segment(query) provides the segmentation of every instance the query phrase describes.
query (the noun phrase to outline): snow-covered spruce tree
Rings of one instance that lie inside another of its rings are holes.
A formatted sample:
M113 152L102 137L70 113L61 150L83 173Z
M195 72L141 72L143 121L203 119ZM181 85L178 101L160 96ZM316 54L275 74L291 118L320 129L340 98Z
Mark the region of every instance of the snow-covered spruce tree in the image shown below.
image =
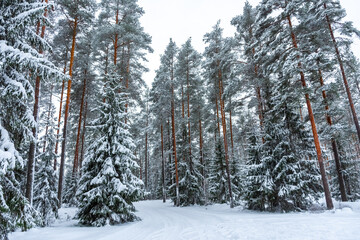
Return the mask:
M128 126L124 121L125 117L124 108L124 94L119 93L120 87L118 82L120 79L118 74L113 73L105 76L106 83L97 109L99 116L92 125L94 141L89 147L82 169L82 175L77 193L79 201L79 211L77 214L81 224L96 226L112 225L125 222L137 220L138 218L134 213L135 209L133 202L141 198L143 182L132 173L138 168L133 151L135 146L129 133Z
M50 100L48 109L42 114L46 116L44 123L48 128L47 134L41 139L41 143L44 143L46 137L46 144L45 151L40 153L37 157L37 170L35 174L34 193L34 208L38 211L41 218L40 226L47 226L51 224L58 216L58 212L59 202L57 196L57 177L55 172L53 168L53 160L58 156L54 153L56 140L56 136L55 132L57 127L56 126L54 115L56 110Z
M218 139L216 143L215 149L215 153L213 159L211 159L208 167L209 177L208 176L209 184L209 189L210 197L209 197L212 202L219 203L226 203L228 199L227 190L227 181L226 168L224 148L221 139Z
M15 169L24 167L24 162L20 155L16 150L13 143L10 139L8 132L0 125L0 239L7 239L8 232L13 231L19 228L23 231L25 231L36 225L38 219L36 211L31 207L28 201L24 196L20 189L20 185L15 176ZM1 124L1 117L0 122Z
M315 153L312 146L311 137L297 112L300 94L296 89L298 87L290 85L289 76L283 76L280 72L278 78L276 86L271 88L271 95L266 107L269 109L265 112L264 125L264 142L260 148L260 152L256 152L256 147L252 147L252 161L247 161L247 179L246 188L252 189L252 191L247 190L246 199L250 209L273 211L290 211L307 209L310 204L319 197L321 186L319 183L320 175L316 167L316 162L307 158L314 158Z
M245 163L245 168L243 172L244 173L243 182L244 188L243 197L246 202L249 209L265 209L265 205L267 190L267 184L263 184L267 178L266 174L268 173L261 163L262 153L260 141L261 138L254 128L249 135L247 140L248 144L247 153L247 159Z

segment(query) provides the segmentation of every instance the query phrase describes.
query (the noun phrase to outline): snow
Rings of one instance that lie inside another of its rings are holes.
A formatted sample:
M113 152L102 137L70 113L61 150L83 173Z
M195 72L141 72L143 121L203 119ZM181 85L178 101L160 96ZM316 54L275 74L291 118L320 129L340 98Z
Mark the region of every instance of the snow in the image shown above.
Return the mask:
M308 239L325 240L355 240L360 238L360 203L343 204L335 210L318 213L311 212L301 213L262 213L243 210L239 207L232 209L227 205L213 205L205 207L198 206L177 208L168 202L164 204L160 201L142 201L134 204L138 211L136 214L143 220L115 226L95 227L78 226L77 220L72 219L76 212L76 208L60 208L60 218L52 227L31 229L27 232L17 232L10 234L10 240L70 240L74 239L99 240L165 240L172 239L197 240L250 239L255 240L274 239L279 240L284 239L288 240L293 239L304 240Z

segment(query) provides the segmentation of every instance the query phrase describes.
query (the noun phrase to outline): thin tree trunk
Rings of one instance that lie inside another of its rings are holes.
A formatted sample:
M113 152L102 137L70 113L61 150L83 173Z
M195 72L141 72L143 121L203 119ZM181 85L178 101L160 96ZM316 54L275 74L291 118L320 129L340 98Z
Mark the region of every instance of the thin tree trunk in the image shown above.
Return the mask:
M310 100L309 94L305 92L305 97L312 129L317 156L318 161L324 189L327 207L329 209L333 209L333 203L331 197L330 189L329 188L326 174L322 155L319 138L318 135L314 117ZM288 23L290 28L292 41L294 48L296 49L298 48L297 44L296 37L292 29L292 25L291 21L290 16L287 16ZM300 75L303 88L306 88L306 85L305 76L302 70L302 65L300 61L299 61L298 66L300 70ZM298 60L301 57L299 56L298 56Z
M33 114L35 125L32 129L33 138L30 143L28 163L27 164L27 175L26 190L25 195L28 200L29 200L30 204L31 205L32 205L33 199L33 186L34 182L35 162L36 146L37 142L38 132L38 118L39 108L40 88L40 84L41 78L39 74L36 78L35 89L35 98ZM45 30L46 26L44 24L41 29L41 33L40 37L44 39ZM47 8L45 8L44 16L46 19L48 11ZM43 51L40 46L39 53L39 54L43 54ZM39 21L38 26L39 27L40 26L40 22ZM48 4L48 0L44 0L47 2Z
M85 139L86 129L87 113L88 106L88 102L86 99L85 104L84 113L83 126L81 140L81 151L79 163L79 167L80 169L82 168L82 164L84 159L84 152ZM80 170L80 174L81 176L81 172Z
M47 119L50 120L51 114L50 116L52 105L52 100L53 88L53 84L52 84L50 89L49 106ZM43 148L43 153L44 153L46 149L47 139L49 125L47 124L46 126L44 139Z
M348 98L349 103L353 119L357 132L358 138L360 144L360 128L357 115L352 98L352 97L345 73L342 60L337 44L332 28L329 16L327 14L325 15L328 26L330 33L334 46L337 58L340 68L343 80ZM327 9L326 3L324 3L324 8Z
M338 149L336 141L334 137L332 135L331 139L332 151L333 151L336 168L338 177L339 187L342 201L347 201L347 198L345 188L344 180L342 172L342 168L338 152ZM327 102L327 98L325 90L322 90L322 95L325 103L326 117L327 124L331 127L332 125L332 121L331 117L328 112L329 111L329 107ZM323 87L324 83L321 69L318 70L320 83L321 87Z
M163 130L163 126L161 123L161 149L162 165L162 186L163 200L164 204L166 202L166 198L165 183L165 167L164 150L164 143Z
M77 136L75 148L75 152L73 168L73 176L76 176L79 168L79 146L81 130L82 119L84 104L85 94L86 90L87 72L85 69L84 73L83 88L83 89L81 101L79 117L78 126Z
M74 62L74 58L75 48L76 38L78 19L79 18L75 17L73 33L72 40L72 44L70 61L69 72L69 77L67 89L67 95L65 107L64 125L63 130L63 135L62 146L60 167L59 178L58 187L58 191L59 207L61 207L62 201L62 195L63 179L64 175L65 159L66 146L67 130L67 123L69 112L70 96L71 92L72 74L72 69Z

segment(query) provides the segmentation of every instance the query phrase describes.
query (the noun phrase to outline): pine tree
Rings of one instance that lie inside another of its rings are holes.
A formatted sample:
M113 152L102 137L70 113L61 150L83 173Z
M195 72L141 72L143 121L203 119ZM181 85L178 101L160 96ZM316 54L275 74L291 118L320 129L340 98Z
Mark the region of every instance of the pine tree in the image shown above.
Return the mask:
M71 24L72 32L72 40L70 55L69 73L69 77L67 85L67 90L65 107L64 120L61 157L60 164L59 178L58 189L58 193L59 205L61 206L62 201L63 181L65 164L65 160L67 137L67 126L69 114L70 99L71 91L72 80L75 51L76 42L77 38L77 34L84 28L85 28L92 18L93 18L95 3L93 0L89 1L81 0L75 2L68 0L62 0L58 1L59 5L63 8Z
M220 21L218 21L211 32L204 35L204 42L208 45L205 49L204 55L206 56L204 66L207 70L207 75L208 81L213 82L213 86L212 93L214 97L216 109L216 113L218 124L218 134L220 138L220 118L221 120L222 132L222 136L224 144L225 158L226 170L228 186L228 191L230 202L230 207L233 208L234 207L234 203L232 194L230 170L229 167L229 160L227 131L227 127L225 109L225 97L224 90L226 87L226 83L227 77L231 68L232 62L234 58L231 53L231 49L229 43L232 40L228 39L223 39L222 34L223 30L220 26ZM219 108L221 115L219 118Z
M199 170L201 166L194 154L194 149L192 141L192 125L198 125L198 120L192 124L191 113L194 113L195 120L197 119L196 112L193 108L196 107L196 99L194 95L199 89L200 80L198 74L199 69L201 62L201 55L191 46L191 39L188 39L185 44L184 43L178 53L175 73L175 77L178 85L181 86L182 100L182 117L179 124L181 136L178 137L178 145L179 159L183 160L179 164L179 173L180 179L179 183L180 201L180 205L199 204L203 202L202 176Z
M99 114L98 119L92 124L94 131L93 133L94 141L89 147L82 170L82 175L77 193L79 200L79 211L77 215L82 224L97 226L110 225L137 220L133 203L141 197L142 193L141 187L144 183L132 173L138 168L133 151L135 146L129 132L127 124L125 124L125 103L124 94L119 93L118 75L114 72L106 76L106 85L97 110Z

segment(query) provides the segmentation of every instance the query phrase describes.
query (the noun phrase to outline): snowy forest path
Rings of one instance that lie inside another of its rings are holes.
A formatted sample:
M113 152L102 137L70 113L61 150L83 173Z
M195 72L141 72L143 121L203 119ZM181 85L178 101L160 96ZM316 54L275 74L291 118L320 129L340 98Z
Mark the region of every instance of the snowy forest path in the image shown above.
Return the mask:
M76 209L72 208L61 208L61 219L49 227L32 229L27 232L17 232L10 235L10 240L115 240L236 240L250 239L254 240L277 239L291 240L289 239L304 240L310 239L323 240L355 240L360 238L360 203L355 203L356 209L345 208L321 213L264 213L248 211L237 208L232 209L226 204L217 204L209 206L174 207L172 203L168 202L164 204L160 199L155 201L143 201L135 203L137 210L136 214L143 220L116 226L97 227L85 227L77 225L77 220L72 220L70 216L74 216Z

